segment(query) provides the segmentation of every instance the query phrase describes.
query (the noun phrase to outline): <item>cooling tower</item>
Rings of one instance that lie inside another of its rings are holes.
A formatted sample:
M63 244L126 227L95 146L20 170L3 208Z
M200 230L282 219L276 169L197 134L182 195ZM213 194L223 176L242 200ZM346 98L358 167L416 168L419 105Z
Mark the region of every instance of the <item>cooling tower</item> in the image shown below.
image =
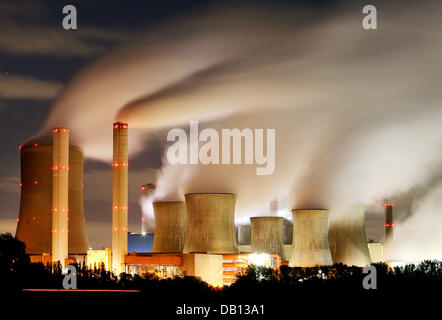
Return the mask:
M256 253L260 253L277 254L282 257L284 256L283 243L283 228L284 218L280 217L250 217L251 225L251 252Z
M234 212L236 199L236 195L232 194L214 193L196 193L185 195L187 214L187 226L183 253L197 252L220 253L238 253L237 240L235 235L234 216Z
M52 187L52 173L53 151L52 145L42 145L34 144L22 146L20 151L21 165L21 191L20 210L16 234L17 238L26 244L26 253L38 255L52 252ZM86 231L83 204L83 174L84 158L80 147L70 145L69 150L69 196L68 250L70 255L85 255L89 247Z
M185 203L176 201L177 202L154 202L153 206L156 224L152 252L182 252L183 248L186 229L186 208Z
M128 126L126 123L117 122L113 124L113 181L112 234L112 269L114 273L118 275L125 271L124 258L127 254L128 224L128 217L127 219L128 210Z
M392 239L393 237L393 229L394 225L393 218L393 210L394 204L390 203L386 203L385 205L384 203L385 209L386 218L385 227L385 243Z
M310 267L318 265L331 265L332 261L328 236L328 210L319 209L317 210L300 210L296 209L292 210L293 220L293 229L292 252L290 262L290 266L306 267Z
M369 265L371 262L367 242L365 230L365 207L362 205L358 205L352 207L343 217L331 222L329 235L330 245L333 261L335 263L342 263L347 265L364 266Z
M145 211L144 206L142 206L141 215L141 234L145 235L147 233L152 234L155 228L155 227L153 222L148 220L153 218L148 217ZM141 195L143 199L146 199L152 196L155 191L156 186L153 184L149 183L141 186Z
M65 265L65 261L68 257L68 210L69 174L69 130L66 128L55 128L53 131L53 150L52 173L52 259L52 263L60 262L63 267Z

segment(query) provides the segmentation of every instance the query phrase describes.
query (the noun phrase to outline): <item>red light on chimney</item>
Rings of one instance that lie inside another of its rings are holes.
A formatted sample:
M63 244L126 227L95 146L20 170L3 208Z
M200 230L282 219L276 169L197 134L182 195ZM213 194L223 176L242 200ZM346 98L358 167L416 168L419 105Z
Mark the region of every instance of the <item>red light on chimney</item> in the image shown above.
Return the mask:
M31 219L36 220L36 217L35 216Z
M114 125L114 129L116 129L120 127L118 126L120 125L116 124Z
M37 185L38 183L37 179L36 181L35 179L34 184Z
M387 203L383 205L386 207L394 207L394 204L392 203Z
M21 150L23 146L24 145L19 145L19 150Z
M22 187L23 185L23 183L20 183L19 186Z
M16 219L18 223L20 220L18 217L17 219Z
M34 143L34 147L37 147L39 145L36 143Z
M145 219L143 218L141 218L141 221L145 221Z
M53 133L57 133L60 131L57 129L53 129L52 131Z
M146 189L145 185L144 187L143 185L141 188L142 191L145 191Z

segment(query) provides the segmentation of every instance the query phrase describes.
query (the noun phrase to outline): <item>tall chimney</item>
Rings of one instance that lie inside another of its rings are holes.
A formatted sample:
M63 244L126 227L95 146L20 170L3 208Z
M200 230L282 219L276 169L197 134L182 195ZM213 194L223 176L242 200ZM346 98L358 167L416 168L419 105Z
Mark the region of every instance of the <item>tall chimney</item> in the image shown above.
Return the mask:
M124 258L127 253L128 227L128 141L128 125L125 123L117 122L113 124L113 185L112 228L112 269L114 273L118 275L125 271Z
M384 227L385 225L385 242L389 241L389 240L393 239L393 229L394 225L393 218L393 210L394 204L392 203L388 203L384 204L385 207L386 221Z
M145 235L147 233L153 233L154 228L152 216L153 216L153 208L149 208L149 211L152 210L151 212L145 212L145 209L142 205L141 216L141 234ZM149 184L142 185L141 188L141 196L145 199L146 199L152 196L152 195L155 191L156 186L151 183L147 183ZM150 217L149 213L151 213Z
M68 214L69 208L68 204L69 184L69 130L66 128L55 128L53 131L53 137L52 186L52 262L55 263L59 262L64 268L65 261L68 257Z

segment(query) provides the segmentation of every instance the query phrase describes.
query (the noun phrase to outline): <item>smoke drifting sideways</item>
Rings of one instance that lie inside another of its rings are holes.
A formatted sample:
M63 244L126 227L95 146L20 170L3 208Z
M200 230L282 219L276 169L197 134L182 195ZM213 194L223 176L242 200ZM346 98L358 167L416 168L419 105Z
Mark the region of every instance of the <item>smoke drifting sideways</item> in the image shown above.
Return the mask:
M82 146L87 157L104 160L111 159L111 137L108 128L112 120L127 121L131 127L130 150L132 157L147 145L142 141L156 131L176 126L186 128L190 120L199 120L201 128L276 128L276 170L272 176L256 176L254 165L202 165L172 166L165 161L157 182L156 199L182 200L184 192L235 192L239 196L236 214L239 223L244 223L249 217L268 213L268 203L272 200L290 195L290 208L330 208L332 219L340 220L340 214L356 203L364 203L372 207L380 207L385 199L400 195L433 179L441 164L442 122L441 94L442 48L440 12L442 5L439 1L406 4L396 1L377 5L379 29L367 31L361 27L362 3L323 8L301 8L296 6L252 7L239 8L217 7L177 20L166 22L144 35L144 39L102 58L79 73L58 99L42 131L61 125L70 127L75 143ZM441 234L437 224L431 222L441 218L442 209L430 205L437 195L436 189L415 202L403 217L404 225L418 219L422 227L408 234L410 241L400 243L406 249L412 242L416 249L414 258L420 258L420 248L431 248L440 252Z

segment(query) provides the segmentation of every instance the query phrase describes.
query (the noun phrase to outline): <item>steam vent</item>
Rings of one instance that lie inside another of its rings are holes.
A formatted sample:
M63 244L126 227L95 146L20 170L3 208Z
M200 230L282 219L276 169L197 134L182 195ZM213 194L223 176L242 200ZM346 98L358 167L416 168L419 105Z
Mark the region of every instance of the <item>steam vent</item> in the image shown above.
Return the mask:
M26 253L33 255L39 255L52 252L52 221L53 155L53 145L32 144L23 146L20 151L21 165L21 190L20 211L16 234L17 238L26 244ZM83 204L83 172L84 158L80 147L70 145L69 150L69 182L68 195L69 199L68 246L68 254L73 255L86 255L89 246L86 231Z
M185 195L187 214L187 227L183 252L185 253L196 252L219 253L238 253L236 234L235 236L234 216L234 212L236 200L236 195L232 194L214 193L195 193Z
M370 265L371 261L365 231L365 207L362 205L359 205L352 207L351 212L348 212L343 218L333 222L330 225L330 233L329 237L332 256L334 263L341 263L349 265L362 266Z
M278 254L282 257L284 256L283 243L283 230L284 218L280 217L250 217L251 225L251 252L258 253Z
M332 261L328 236L328 210L318 209L320 210L302 210L297 209L292 210L293 220L293 234L292 255L290 261L290 266L311 267L318 265L331 265Z
M183 249L186 226L186 207L184 202L154 202L153 207L155 216L156 226L154 237L152 252L168 252L181 253Z

